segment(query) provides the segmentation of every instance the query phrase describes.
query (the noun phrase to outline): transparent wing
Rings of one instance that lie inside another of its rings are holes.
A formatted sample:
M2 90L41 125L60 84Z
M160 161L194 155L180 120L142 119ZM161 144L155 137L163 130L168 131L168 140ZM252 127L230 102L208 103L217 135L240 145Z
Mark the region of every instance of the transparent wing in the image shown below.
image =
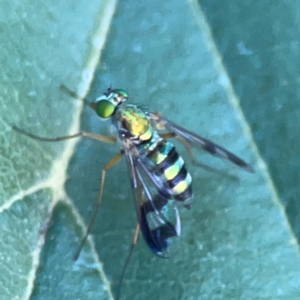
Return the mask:
M157 255L165 258L169 257L169 248L171 239L179 236L181 227L179 213L176 206L176 203L160 193L156 186L144 171L140 161L129 152L125 151L125 155L128 169L130 176L136 210L141 230L144 238L149 248Z
M158 114L150 114L151 119L155 122L164 127L168 129L188 144L204 150L211 154L211 155L219 157L227 160L246 171L253 173L255 172L251 165L247 163L242 159L237 156L224 148L216 144L211 141L200 136L164 118Z

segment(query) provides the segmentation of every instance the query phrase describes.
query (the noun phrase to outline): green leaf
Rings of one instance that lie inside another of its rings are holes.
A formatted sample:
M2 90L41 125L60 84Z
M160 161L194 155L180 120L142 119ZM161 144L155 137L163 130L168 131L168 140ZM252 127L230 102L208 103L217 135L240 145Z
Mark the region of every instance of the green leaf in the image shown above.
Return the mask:
M109 283L95 252L91 247L86 259L89 263L74 262L72 258L80 234L85 228L73 205L65 194L64 183L66 179L66 169L74 149L75 140L65 143L43 143L23 136L12 130L12 124L41 136L54 136L67 135L71 131L79 131L79 115L83 104L69 97L60 90L60 85L65 84L80 94L84 94L92 78L114 9L114 1L94 2L87 6L85 1L56 1L46 4L34 1L2 1L0 5L1 25L0 47L1 57L1 161L0 166L1 174L0 221L2 225L0 251L1 262L0 291L1 299L28 299L31 294L31 299L94 299L95 293L103 299L112 298ZM43 246L48 226L47 244ZM55 246L50 244L55 241Z
M268 171L275 185L281 200L285 206L288 218L296 237L300 240L300 224L299 220L300 202L300 190L299 186L300 178L300 163L299 154L300 144L299 133L300 123L299 80L300 66L298 62L300 58L299 29L300 21L298 13L299 1L292 1L268 0L251 3L237 1L224 2L205 0L198 1L205 12L216 44L223 58L224 64L229 74L235 91L240 99L240 104L252 130L253 136L260 152L267 165Z
M53 137L77 132L81 106L58 88L63 83L80 95L84 95L97 61L101 44L106 38L108 24L114 8L114 2L80 2L33 6L23 2L13 6L3 1L0 6L3 21L0 47L5 47L3 62L8 65L1 68L1 160L0 165L2 177L0 211L1 232L0 257L4 271L0 277L0 293L4 299L94 299L111 299L110 285L116 290L119 277L131 242L136 220L128 176L124 161L107 172L103 203L92 231L96 252L92 242L88 243L75 263L72 258L85 230L80 215L88 224L97 200L102 167L119 150L119 146L83 139L74 150L74 141L55 143L45 143L30 139L11 130L11 123L39 135ZM183 147L178 146L193 176L195 199L191 210L181 209L183 233L180 243L171 259L165 260L155 257L140 238L127 272L122 290L122 299L297 299L299 295L300 268L298 247L286 219L267 167L257 151L257 145L251 134L252 127L247 124L241 100L222 62L223 58L218 49L201 6L194 2L186 3L179 1L149 1L145 4L122 0L118 5L88 99L93 100L110 85L126 89L132 102L137 103L154 111L159 110L170 119L183 126L215 141L252 163L257 173L251 175L233 168L229 164L222 168L239 177L239 182L192 166ZM101 122L87 107L82 113L81 128L87 131L108 133L109 123ZM212 158L212 166L219 167L220 161Z

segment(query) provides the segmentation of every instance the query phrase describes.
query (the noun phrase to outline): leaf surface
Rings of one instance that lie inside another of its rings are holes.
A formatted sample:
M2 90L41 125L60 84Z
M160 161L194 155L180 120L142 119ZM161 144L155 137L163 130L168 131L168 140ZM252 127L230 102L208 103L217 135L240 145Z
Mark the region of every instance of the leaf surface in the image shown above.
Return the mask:
M81 215L87 224L97 201L102 167L119 150L119 146L82 139L75 149L73 140L62 143L44 143L27 138L11 131L10 124L15 124L27 130L43 136L61 136L78 131L80 105L59 89L60 84L65 84L77 93L84 96L96 63L101 44L107 38L88 98L92 101L110 86L124 88L129 92L129 101L152 111L160 111L169 119L225 147L250 162L256 170L256 174L248 174L198 152L199 159L226 170L239 177L238 181L193 167L184 148L174 141L185 160L193 177L195 198L191 210L180 209L183 231L180 246L170 259L165 260L152 256L141 237L126 274L121 299L296 299L299 295L300 262L297 244L286 218L271 175L257 150L261 149L256 137L252 138L253 124L248 120L250 108L246 108L225 62L218 39L212 34L214 26L209 15L210 7L191 1L147 1L142 4L131 1L119 2L107 37L108 22L113 10L113 2L93 2L88 4L55 2L53 8L46 5L34 10L24 4L17 9L4 2L0 11L6 18L1 45L8 44L3 53L8 66L0 71L2 80L1 145L2 196L0 220L3 230L0 246L0 258L5 262L6 276L0 277L0 292L8 299L57 299L111 299L110 284L115 292L119 276L129 248L136 221L129 180L124 160L108 171L102 207L92 232L96 250L88 243L75 263L72 259L84 231ZM109 133L109 122L100 122L89 108L84 108L80 129L94 132ZM25 32L18 38L17 25L18 21ZM16 37L5 33L12 27ZM15 19L5 12L4 8L15 14Z

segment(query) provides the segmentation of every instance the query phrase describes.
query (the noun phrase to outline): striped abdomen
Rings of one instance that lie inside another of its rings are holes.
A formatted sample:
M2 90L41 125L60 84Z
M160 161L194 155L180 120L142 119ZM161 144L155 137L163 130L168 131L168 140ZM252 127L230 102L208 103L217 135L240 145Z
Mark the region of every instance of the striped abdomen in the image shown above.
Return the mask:
M148 169L151 174L161 187L160 192L165 195L176 200L183 202L186 207L189 207L192 201L193 194L191 185L192 181L191 175L187 171L183 160L176 150L173 144L163 139L153 136L148 142L145 153L146 159L143 160Z

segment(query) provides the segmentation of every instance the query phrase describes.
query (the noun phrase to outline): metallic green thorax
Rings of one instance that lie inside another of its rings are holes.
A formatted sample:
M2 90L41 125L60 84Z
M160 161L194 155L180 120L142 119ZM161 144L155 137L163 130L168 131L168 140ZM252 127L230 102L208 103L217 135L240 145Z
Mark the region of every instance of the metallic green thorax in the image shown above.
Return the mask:
M151 139L153 133L153 129L150 122L149 117L139 108L135 105L127 105L120 108L117 113L117 118L121 124L123 128L127 130L127 132L132 139L136 139L137 141L142 142L147 141Z

